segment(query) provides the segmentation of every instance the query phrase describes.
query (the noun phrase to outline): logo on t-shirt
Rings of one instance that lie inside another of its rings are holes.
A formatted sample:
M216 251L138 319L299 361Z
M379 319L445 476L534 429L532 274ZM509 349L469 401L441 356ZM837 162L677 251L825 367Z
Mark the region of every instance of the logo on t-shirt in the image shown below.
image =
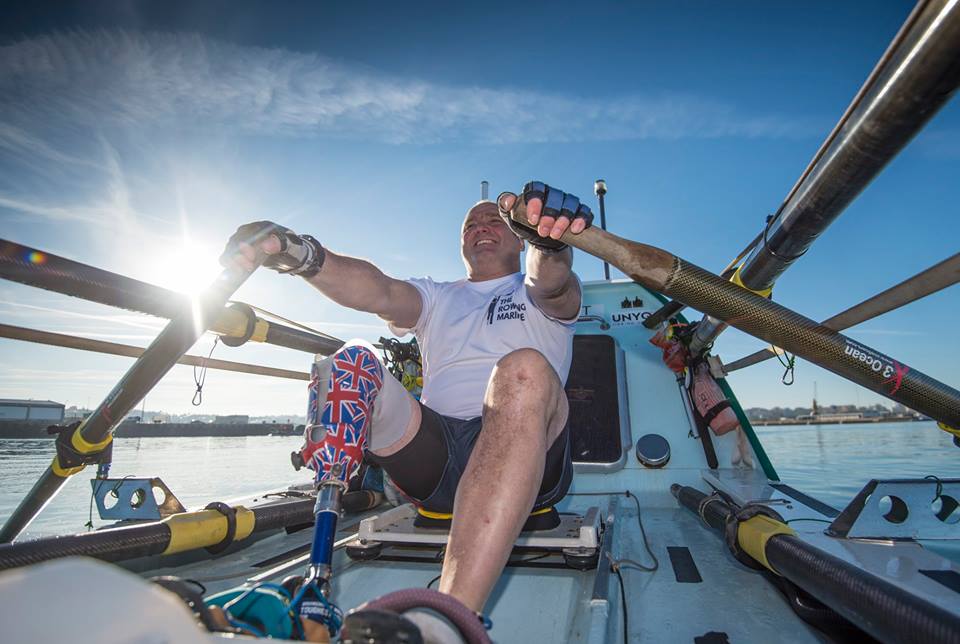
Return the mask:
M520 303L518 304L513 301L513 293L500 296L495 296L492 300L487 310L487 323L492 325L494 321L509 320L518 320L525 323L526 317L526 303Z

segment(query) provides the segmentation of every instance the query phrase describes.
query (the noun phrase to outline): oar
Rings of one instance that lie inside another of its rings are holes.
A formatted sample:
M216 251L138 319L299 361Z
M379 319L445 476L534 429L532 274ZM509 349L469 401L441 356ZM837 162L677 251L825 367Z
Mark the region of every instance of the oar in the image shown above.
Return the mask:
M70 450L80 457L92 457L102 452L111 441L113 430L130 410L149 392L206 330L221 313L228 298L244 283L251 273L237 268L227 268L198 300L196 310L186 309L172 319L91 415L84 420L68 439ZM10 542L19 535L60 490L69 477L83 469L85 464L63 463L59 449L52 462L23 499L0 530L0 543Z
M250 509L240 505L232 507L214 503L206 509L174 514L162 520L108 528L91 532L53 537L30 541L0 544L0 571L69 556L85 556L111 562L119 562L137 558L173 554L204 548L223 549L235 541L242 541L257 533L308 524L313 521L314 500L309 498L264 505Z
M733 552L735 544L738 559L752 561L755 566L772 572L771 578L784 579L802 589L881 642L957 643L960 623L956 600L948 601L940 590L921 594L891 575L875 572L878 567L866 566L858 556L843 558L843 547L818 546L811 540L804 538L788 525L764 513L753 512L747 519L724 500L710 497L696 489L673 483L670 489L681 505L700 517L704 524L728 537L728 546Z
M638 283L721 320L753 336L784 349L873 391L955 428L960 428L960 392L869 347L763 297L733 284L662 249L627 240L594 227L575 235L567 232L560 240L612 264ZM529 226L522 200L518 200L510 216L518 223Z
M837 331L841 331L896 309L960 282L960 253L953 256L882 292L822 322L823 326ZM762 362L776 355L774 348L765 348L724 366L724 371L728 373Z
M140 347L33 329L0 323L0 337L25 341L52 346L57 346L100 353L138 358L146 351ZM180 364L212 369L306 381L310 380L309 373L245 363L215 359L204 356L185 354L176 362Z
M190 309L192 303L186 295L7 240L0 239L0 278L94 302L163 318L171 319ZM212 319L211 330L223 337L228 345L233 338L236 345L250 340L306 352L328 355L339 349L343 343L337 339L267 321L259 318L249 306L236 303L224 308Z

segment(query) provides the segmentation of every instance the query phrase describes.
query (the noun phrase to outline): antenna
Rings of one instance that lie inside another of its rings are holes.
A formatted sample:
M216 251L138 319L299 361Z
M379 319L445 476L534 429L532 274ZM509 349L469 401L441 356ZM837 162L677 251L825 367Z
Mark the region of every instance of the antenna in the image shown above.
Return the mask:
M489 200L489 182L484 179L481 183L481 200Z
M605 202L604 197L607 191L606 181L602 179L595 180L594 191L597 196L599 201L601 230L606 230L605 213ZM604 269L604 277L608 282L610 279L610 271L608 262L604 261L603 263Z

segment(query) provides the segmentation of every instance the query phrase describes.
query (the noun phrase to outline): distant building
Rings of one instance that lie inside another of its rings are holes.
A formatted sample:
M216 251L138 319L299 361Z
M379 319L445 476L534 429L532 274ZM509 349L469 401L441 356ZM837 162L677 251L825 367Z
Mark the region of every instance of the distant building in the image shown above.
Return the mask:
M223 416L215 416L214 420L214 424L224 424L231 425L250 424L249 415L227 415Z
M864 415L860 412L842 411L830 413L821 413L814 419L823 422L836 423L853 422L864 419Z
M65 407L63 404L52 401L8 399L0 399L0 420L18 420L23 421L27 420L48 421L52 423L58 423L63 420Z

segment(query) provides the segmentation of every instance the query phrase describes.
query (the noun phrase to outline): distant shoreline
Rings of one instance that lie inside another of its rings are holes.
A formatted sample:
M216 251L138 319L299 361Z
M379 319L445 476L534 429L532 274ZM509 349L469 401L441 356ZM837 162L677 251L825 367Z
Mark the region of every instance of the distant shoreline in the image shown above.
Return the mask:
M301 436L304 427L286 423L241 423L235 424L219 423L137 423L125 422L118 426L114 433L115 438L173 437L230 437L275 435L280 436ZM51 425L51 421L0 421L0 438L52 439L56 436L47 433L46 428Z
M814 425L869 424L887 423L920 422L929 421L929 418L920 418L912 416L882 416L884 417L866 418L851 418L841 419L837 418L823 419L800 419L792 418L770 419L749 419L752 426L781 426Z

